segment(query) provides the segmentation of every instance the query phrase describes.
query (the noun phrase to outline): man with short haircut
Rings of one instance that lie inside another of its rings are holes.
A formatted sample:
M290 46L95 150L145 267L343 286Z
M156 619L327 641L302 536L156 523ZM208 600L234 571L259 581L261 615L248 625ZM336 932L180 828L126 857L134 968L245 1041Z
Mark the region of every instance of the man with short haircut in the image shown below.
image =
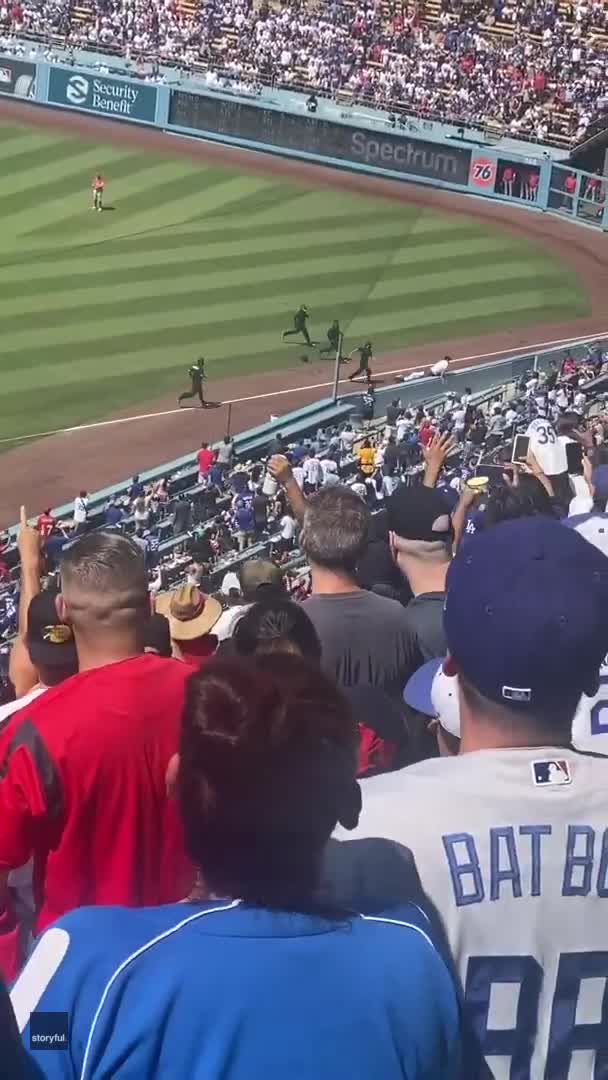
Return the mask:
M361 589L355 579L356 565L368 542L371 514L358 495L342 484L322 490L307 500L299 542L311 565L312 596L304 602L304 608L314 624L322 644L324 669L343 686L375 685L400 701L403 687L419 660L414 638L402 606L398 602Z
M608 650L608 559L574 532L551 520L536 516L507 522L474 536L452 563L448 574L445 622L449 653L445 673L458 675L461 751L457 757L425 761L404 770L363 782L363 809L356 836L383 837L410 846L423 887L441 916L461 980L467 1015L494 1077L563 1080L599 1080L606 1067L606 987L608 976L608 834L606 815L608 759L579 753L570 746L572 722L581 693L593 694L598 686L600 665Z
M182 832L174 806L165 797L165 771L176 746L188 668L179 662L142 653L149 612L147 581L142 555L133 541L114 533L95 532L77 541L62 558L58 618L73 630L80 673L49 690L10 719L0 735L0 929L0 963L11 976L18 961L16 933L6 886L8 872L33 857L38 930L72 908L87 904L153 905L185 896L192 870L185 854Z
M414 594L405 611L407 621L423 661L445 655L446 645L443 621L446 576L452 556L453 530L448 506L440 492L433 488L422 485L411 488L401 484L387 501L390 550L399 570Z

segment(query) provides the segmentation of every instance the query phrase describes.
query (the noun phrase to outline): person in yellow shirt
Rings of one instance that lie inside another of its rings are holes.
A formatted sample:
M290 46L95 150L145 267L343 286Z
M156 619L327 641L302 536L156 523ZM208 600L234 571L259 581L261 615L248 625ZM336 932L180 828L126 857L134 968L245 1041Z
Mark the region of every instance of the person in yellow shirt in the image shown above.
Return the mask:
M371 476L374 472L375 452L374 448L371 446L369 438L365 438L356 453L359 460L359 465L362 473L367 476Z

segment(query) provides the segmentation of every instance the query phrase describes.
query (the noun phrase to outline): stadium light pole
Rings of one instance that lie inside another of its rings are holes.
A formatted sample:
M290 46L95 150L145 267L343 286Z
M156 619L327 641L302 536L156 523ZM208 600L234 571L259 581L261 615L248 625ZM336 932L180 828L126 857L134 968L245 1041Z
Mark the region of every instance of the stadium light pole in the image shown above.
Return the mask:
M342 347L344 335L340 331L335 360L334 380L332 398L334 405L337 401L338 397L338 391L340 375L340 370L342 358Z

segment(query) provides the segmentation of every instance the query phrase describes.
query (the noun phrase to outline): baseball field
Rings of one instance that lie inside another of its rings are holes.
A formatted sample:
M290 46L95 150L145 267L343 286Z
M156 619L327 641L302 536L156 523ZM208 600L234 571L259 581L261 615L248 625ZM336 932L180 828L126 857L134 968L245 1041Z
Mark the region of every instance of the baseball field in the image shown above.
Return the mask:
M281 330L292 326L292 313L302 301L309 306L311 336L322 340L333 317L341 319L348 351L368 336L380 351L581 317L591 310L586 287L566 262L527 237L471 216L366 195L315 187L282 177L238 170L213 160L188 160L176 153L150 153L137 144L92 141L56 129L0 125L0 362L2 433L4 439L86 422L186 388L185 368L201 352L207 358L210 375L235 376L297 366L307 349L281 341ZM106 210L92 213L90 184L96 170L106 177Z

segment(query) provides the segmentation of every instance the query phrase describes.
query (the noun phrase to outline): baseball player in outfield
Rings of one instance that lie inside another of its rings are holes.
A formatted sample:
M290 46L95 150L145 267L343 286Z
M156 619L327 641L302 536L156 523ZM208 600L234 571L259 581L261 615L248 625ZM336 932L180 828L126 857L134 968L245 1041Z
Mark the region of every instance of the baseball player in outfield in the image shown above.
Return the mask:
M91 209L101 212L103 211L103 199L105 184L105 180L101 174L97 173L93 179L92 183L93 201Z
M608 759L576 752L570 745L571 724L582 692L595 693L600 666L608 650L608 559L575 532L550 519L528 518L506 523L474 536L448 572L445 623L449 652L445 671L458 675L461 747L459 756L434 759L363 782L363 807L357 830L341 837L385 837L408 847L414 855L423 887L441 915L461 980L468 1018L494 1080L604 1080L608 1075Z

